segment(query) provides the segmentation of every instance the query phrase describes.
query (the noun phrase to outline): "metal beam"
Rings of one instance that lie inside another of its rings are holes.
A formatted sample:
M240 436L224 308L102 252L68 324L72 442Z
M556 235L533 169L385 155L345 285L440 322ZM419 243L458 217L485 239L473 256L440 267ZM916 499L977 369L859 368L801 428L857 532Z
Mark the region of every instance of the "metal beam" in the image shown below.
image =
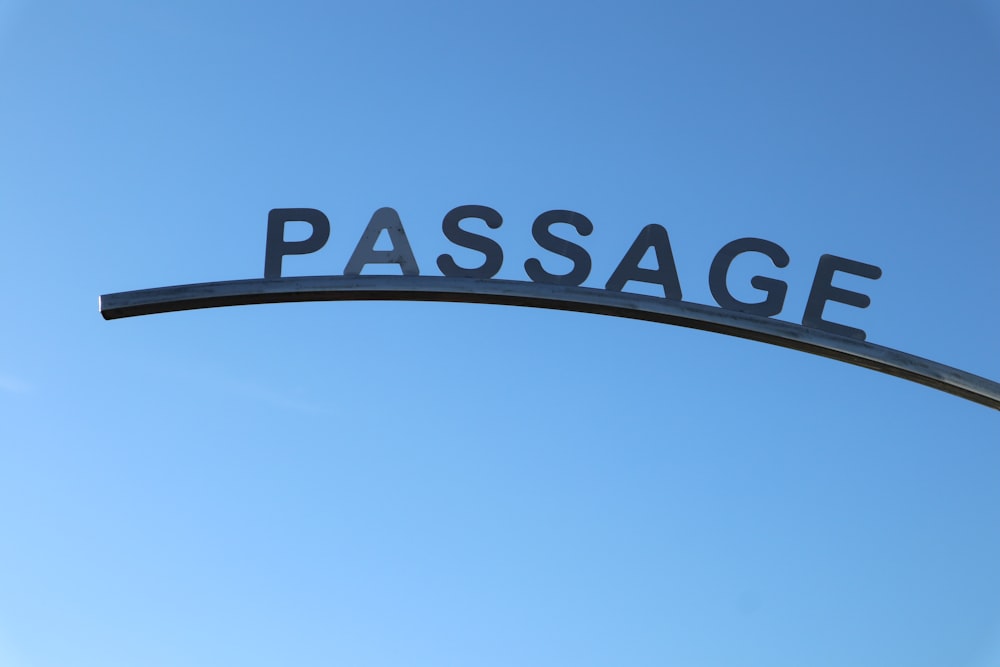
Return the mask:
M523 306L590 313L648 321L714 332L785 347L863 367L912 381L995 409L1000 410L1000 383L904 352L783 321L700 304L622 292L520 281L419 276L315 276L227 281L174 286L108 294L100 297L100 313L107 320L166 312L237 305L315 301L386 300L460 302Z

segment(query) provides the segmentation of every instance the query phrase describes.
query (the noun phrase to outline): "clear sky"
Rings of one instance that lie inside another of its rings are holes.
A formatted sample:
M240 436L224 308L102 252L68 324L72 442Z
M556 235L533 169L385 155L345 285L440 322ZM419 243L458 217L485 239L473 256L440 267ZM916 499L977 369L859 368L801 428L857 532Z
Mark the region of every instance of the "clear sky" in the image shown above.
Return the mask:
M827 252L882 267L880 281L840 276L838 283L871 295L871 308L828 307L829 318L867 330L868 340L1000 380L1000 230L1000 6L975 0L558 2L274 2L0 0L0 290L0 666L5 667L509 665L1000 666L1000 414L912 383L790 350L668 326L580 314L465 304L306 303L206 310L105 322L97 312L98 294L142 288L263 276L266 213L276 207L318 207L332 220L332 238L320 253L286 260L285 275L340 274L373 211L396 208L426 276L444 251L471 265L478 256L449 244L440 221L455 205L488 205L502 213L503 278L525 281L524 260L535 256L554 272L569 264L533 244L530 223L550 208L576 210L592 220L590 286L601 288L642 226L659 223L669 231L685 300L713 305L707 278L713 254L734 238L759 237L782 245L792 260L784 270L749 256L733 267L733 292L752 300L751 275L771 275L790 285L781 319L800 323L817 259Z

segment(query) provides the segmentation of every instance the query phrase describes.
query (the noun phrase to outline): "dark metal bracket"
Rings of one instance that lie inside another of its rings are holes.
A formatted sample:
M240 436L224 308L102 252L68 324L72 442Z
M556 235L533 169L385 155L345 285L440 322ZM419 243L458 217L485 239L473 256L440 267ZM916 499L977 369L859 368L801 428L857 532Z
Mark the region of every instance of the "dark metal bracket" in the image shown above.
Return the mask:
M323 276L256 279L202 283L107 294L100 297L100 313L107 320L150 314L215 307L286 302L384 300L459 302L522 306L598 314L675 325L743 338L818 355L906 379L995 409L1000 410L1000 383L908 353L776 319L706 305L609 290L520 281L426 276L372 276Z

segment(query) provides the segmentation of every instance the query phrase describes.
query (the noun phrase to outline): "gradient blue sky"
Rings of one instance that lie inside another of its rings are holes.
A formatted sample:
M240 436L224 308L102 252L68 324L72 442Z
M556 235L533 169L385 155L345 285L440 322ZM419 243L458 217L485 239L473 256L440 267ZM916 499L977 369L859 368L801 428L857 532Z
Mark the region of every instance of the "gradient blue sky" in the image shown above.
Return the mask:
M782 319L799 322L818 257L827 252L882 266L882 280L842 279L873 298L868 310L831 305L830 318L865 329L870 340L999 380L1000 7L973 1L450 3L0 1L0 277L4 304L0 343L0 664L4 667L207 665L494 665L999 666L1000 646L1000 417L992 410L903 381L808 355L705 333L578 314L459 304L325 303L230 308L103 322L96 296L129 289L262 276L267 211L276 207L317 207L328 214L334 233L322 252L286 261L286 274L339 274L374 210L396 207L426 275L442 251L472 263L440 234L443 214L462 203L490 205L502 213L503 278L524 279L523 260L538 255L554 272L563 266L531 242L530 222L545 209L572 208L593 220L591 286L601 287L639 229L654 222L669 230L686 300L711 304L707 267L722 244L747 235L781 243L792 259L781 272L752 257L734 267L733 288L759 271L790 283Z

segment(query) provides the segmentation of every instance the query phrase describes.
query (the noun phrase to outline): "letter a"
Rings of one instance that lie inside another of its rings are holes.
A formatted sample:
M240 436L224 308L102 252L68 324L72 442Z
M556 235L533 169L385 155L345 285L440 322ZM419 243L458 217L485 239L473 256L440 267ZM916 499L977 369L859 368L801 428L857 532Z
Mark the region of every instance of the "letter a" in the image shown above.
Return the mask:
M414 276L419 275L419 269L398 213L393 208L385 207L375 212L360 239L344 270L344 276L358 276L367 264L399 264L403 275ZM383 229L387 232L392 245L391 250L375 250L374 247Z
M666 299L682 300L681 288L667 231L660 225L651 224L644 227L606 284L606 289L620 292L628 281L634 281L662 285ZM639 263L651 247L655 250L658 265L658 269L648 269L639 267Z

